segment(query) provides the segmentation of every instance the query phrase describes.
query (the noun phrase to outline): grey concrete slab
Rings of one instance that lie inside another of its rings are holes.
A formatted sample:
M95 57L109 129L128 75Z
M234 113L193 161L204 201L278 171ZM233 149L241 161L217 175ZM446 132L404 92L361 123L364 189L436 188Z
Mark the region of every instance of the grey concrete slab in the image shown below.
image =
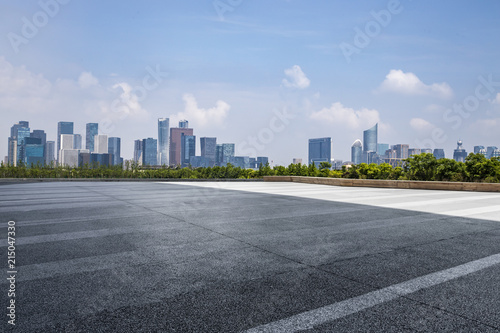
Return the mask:
M18 316L15 332L152 332L238 332L275 322L333 304L344 302L402 283L469 263L500 253L500 219L494 216L499 197L474 193L380 189L339 188L301 184L231 183L80 182L6 184L0 187L0 262L7 263L7 221L16 220L17 299ZM346 331L375 331L394 332L417 331L491 332L500 331L500 305L495 290L499 290L499 265L489 268L385 301L332 321L327 318L311 330L315 332ZM435 214L452 210L454 200L467 211L455 214ZM8 301L6 292L2 292L2 305ZM0 285L6 291L7 281L2 279ZM3 327L10 329L5 320Z

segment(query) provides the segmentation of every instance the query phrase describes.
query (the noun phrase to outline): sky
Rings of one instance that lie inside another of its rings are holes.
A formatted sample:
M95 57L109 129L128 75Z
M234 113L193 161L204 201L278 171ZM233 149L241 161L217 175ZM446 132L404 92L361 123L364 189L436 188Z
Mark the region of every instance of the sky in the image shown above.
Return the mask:
M7 156L7 142L11 126L21 120L29 121L31 129L45 129L49 140L55 141L58 121L74 121L76 133L85 135L85 123L98 122L100 133L122 138L122 157L132 159L134 140L157 136L157 118L169 117L171 126L186 118L194 129L199 153L199 137L217 137L217 143L236 143L236 155L268 156L275 165L288 165L296 157L307 162L308 138L332 137L332 158L350 161L350 148L355 139L362 139L363 131L379 123L378 143L409 144L411 148L444 148L450 158L460 138L469 152L475 145L500 146L500 19L500 2L495 0L473 1L455 0L427 1L240 0L195 0L107 1L47 0L19 2L0 0L0 139L0 156Z

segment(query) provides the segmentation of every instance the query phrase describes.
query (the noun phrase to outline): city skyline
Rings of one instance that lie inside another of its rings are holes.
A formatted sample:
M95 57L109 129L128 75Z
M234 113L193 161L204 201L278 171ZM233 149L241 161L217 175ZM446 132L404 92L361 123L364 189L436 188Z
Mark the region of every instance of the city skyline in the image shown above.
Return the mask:
M204 3L164 1L154 1L148 4L107 2L61 2L47 0L40 2L0 4L0 69L0 136L6 138L12 125L22 119L29 120L32 129L45 129L48 140L57 141L57 121L70 121L75 123L74 133L84 136L87 122L99 123L99 133L122 138L122 156L129 160L133 155L134 139L157 137L156 119L166 117L173 123L187 118L199 137L217 136L219 142L235 142L237 156L270 156L275 164L288 164L294 157L307 160L308 138L332 137L332 157L349 161L352 144L364 130L379 122L379 142L405 143L414 148L443 148L450 157L458 139L462 140L467 151L472 151L474 145L498 146L500 119L500 73L497 65L500 47L494 42L500 29L496 15L500 8L497 1L484 1L480 6L471 2L359 1L355 3L314 1L242 1L221 12L211 1ZM6 156L8 144L1 144L0 156ZM33 17L48 17L46 22L34 22ZM94 24L87 24L88 15L92 15Z

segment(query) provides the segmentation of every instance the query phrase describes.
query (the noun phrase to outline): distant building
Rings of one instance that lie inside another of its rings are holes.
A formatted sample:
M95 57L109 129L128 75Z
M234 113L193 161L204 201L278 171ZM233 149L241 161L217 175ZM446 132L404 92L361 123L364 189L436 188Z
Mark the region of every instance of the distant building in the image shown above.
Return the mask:
M360 140L357 140L352 144L351 149L351 160L353 163L354 164L358 164L362 163L363 148Z
M308 163L311 164L316 163L314 164L318 165L322 162L330 162L331 158L331 138L327 137L328 138L323 138L309 139L309 150Z
M409 156L409 145L407 144L398 144L393 146L393 150L395 150L398 159L407 159Z
M410 148L412 149L408 149L408 155L411 156L416 155L420 155L421 153L421 149L419 148Z
M44 165L44 146L42 143L42 139L40 138L28 137L30 138L25 138L24 157L23 161L26 166L37 165Z
M157 140L152 138L142 139L142 165L148 165L152 166L157 165Z
M230 159L235 156L235 144L231 143L223 143L222 146L222 161L223 165L227 165L225 164L230 163Z
M211 162L209 158L202 156L192 156L191 155L189 164L194 168L203 167L209 167Z
M108 152L111 156L111 164L114 165L119 165L123 164L123 160L120 155L121 155L121 139L117 137L110 137L108 140Z
M47 141L46 143L46 147L45 152L46 150L45 162L47 165L51 165L56 160L55 157L55 150L56 152L55 145L55 141Z
M189 122L186 120L183 120L179 121L179 128L189 128Z
M99 135L99 134L94 136L94 153L101 154L107 154L108 152L108 136L106 135Z
M421 153L427 153L432 154L433 152L434 151L430 148L423 148L422 150L421 148Z
M370 151L377 152L378 150L378 123L371 128L363 132L363 151L366 152Z
M73 149L78 149L78 150L82 149L82 135L78 134L74 134L74 144Z
M384 156L386 151L389 150L390 147L389 144L382 143L378 143L377 146L377 154L381 156Z
M295 164L302 164L303 162L302 158L293 158L292 163Z
M496 157L500 157L500 149L495 149L492 153L492 154L490 158Z
M85 147L90 153L94 152L94 136L98 134L98 123L87 123L86 126L86 143Z
M58 122L57 133L57 150L59 151L61 148L61 144L60 139L61 141L61 135L72 135L74 134L73 130L74 126L74 122ZM57 156L58 161L59 163L59 152Z
M495 150L498 150L498 147L494 146L491 146L487 147L487 154L486 156L489 160L489 158L494 157L493 154Z
M247 156L232 156L227 159L227 162L234 166L235 167L239 167L243 169L247 169L250 168L250 158Z
M444 149L436 148L435 150L434 148L433 154L435 158L439 160L439 159L443 159L445 158L445 154Z
M217 144L216 147L216 165L218 166L222 166L223 162L223 145L221 144Z
M458 162L465 162L465 158L467 157L467 153L465 149L463 147L463 143L460 139L457 143L457 149L454 150L453 159Z
M47 150L46 152L47 146L46 134L44 130L33 130L31 134L30 133L30 137L35 138L37 138L41 140L41 144L43 147L43 162L40 164L44 165L46 162L46 158Z
M216 161L216 146L217 146L215 137L201 137L200 140L201 157L206 157L209 161L209 166L214 166Z
M484 146L478 145L480 146L474 146L474 154L482 153L479 151L484 150L485 154L486 152L486 150Z
M258 169L260 166L260 165L264 166L269 163L268 157L257 157L256 161L257 167Z
M178 166L182 164L181 154L182 140L183 135L189 136L193 136L193 129L185 127L180 128L170 128L170 138L169 157L169 161L170 165ZM187 121L180 122L183 126L187 125Z
M141 164L142 164L142 159L143 151L142 153L143 145L142 140L135 140L134 143L134 159L133 157L134 162Z
M20 129L25 129L21 131L23 138L21 141L24 140L25 132L27 128L29 133L29 122L25 121L20 121L11 127L11 134L8 140L8 163L15 166L19 160L20 157L18 155L19 151L18 146L18 133Z
M191 157L195 156L196 146L196 136L190 135L181 135L181 165L182 167L186 167L189 165Z
M169 166L169 141L170 135L169 122L169 118L159 118L158 121L158 165L164 165Z

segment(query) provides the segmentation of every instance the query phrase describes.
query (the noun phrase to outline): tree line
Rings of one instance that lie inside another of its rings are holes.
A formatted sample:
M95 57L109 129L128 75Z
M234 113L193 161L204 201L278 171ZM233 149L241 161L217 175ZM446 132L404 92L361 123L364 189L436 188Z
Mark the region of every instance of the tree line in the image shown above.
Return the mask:
M240 168L229 164L222 166L193 168L189 167L184 168L178 167L144 168L136 163L127 161L124 165L107 167L98 165L86 165L82 167L68 167L49 165L35 165L27 166L22 164L16 166L0 164L0 178L100 178L104 179L117 178L130 179L134 178L165 179L258 179L264 176L298 176L364 179L399 180L470 182L483 182L496 183L500 182L500 158L496 157L488 159L482 154L469 154L464 162L457 162L452 159L436 159L433 154L424 153L419 155L415 155L402 161L399 165L394 167L386 163L380 165L363 163L358 165L343 166L341 170L331 170L331 164L327 162L321 162L317 167L314 163L310 165L291 164L287 167L283 166L275 166L271 168L268 164L260 166L258 170Z

